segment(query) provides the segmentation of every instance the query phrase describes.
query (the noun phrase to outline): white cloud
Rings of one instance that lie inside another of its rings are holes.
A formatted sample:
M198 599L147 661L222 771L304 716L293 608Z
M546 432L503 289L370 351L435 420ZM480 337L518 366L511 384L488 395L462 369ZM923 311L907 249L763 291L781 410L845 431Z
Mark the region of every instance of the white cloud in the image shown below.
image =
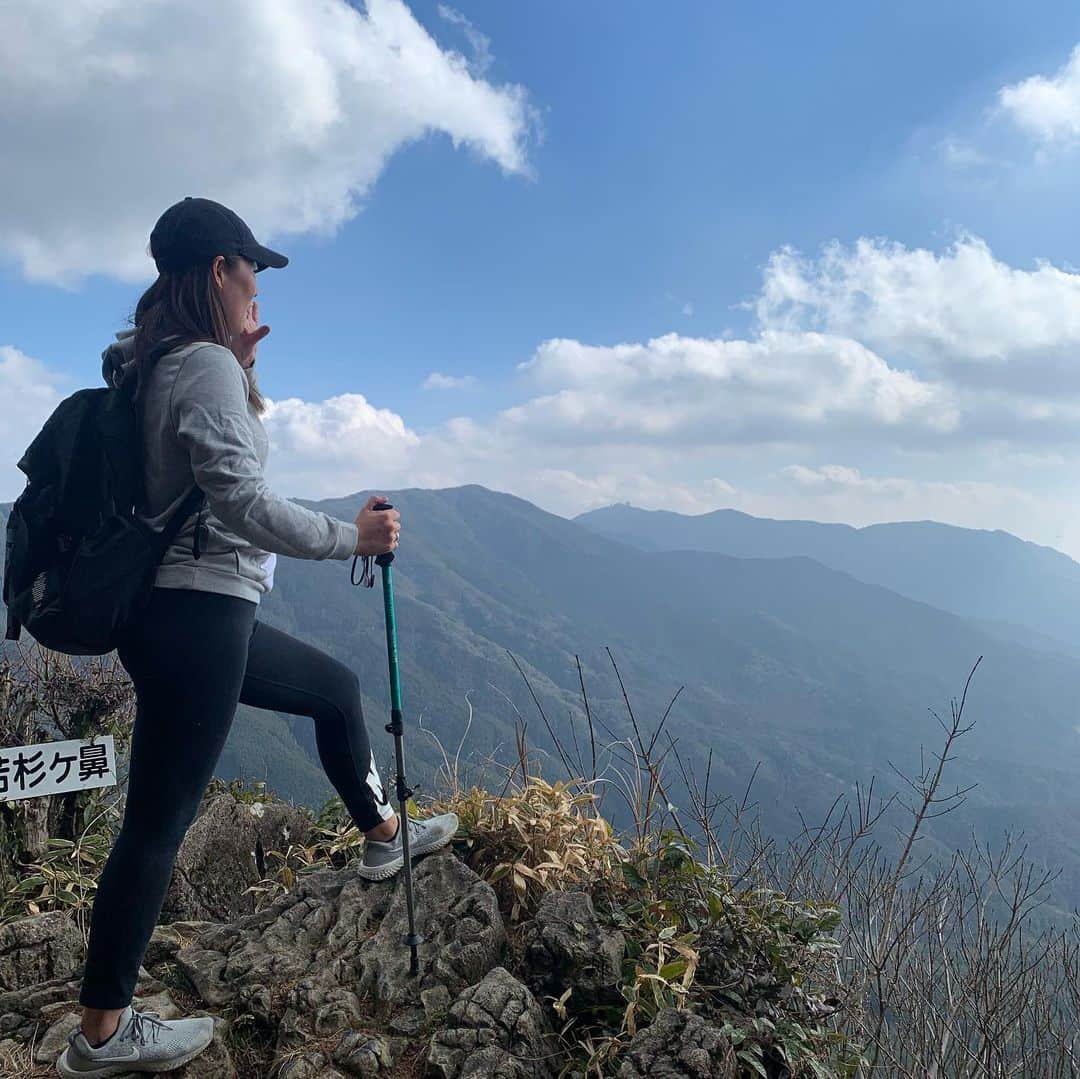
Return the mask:
M988 483L965 481L959 482L925 481L893 476L884 477L864 476L858 468L833 464L814 467L796 464L781 469L781 475L801 488L826 493L856 493L878 499L918 502L933 497L969 503L973 500L990 500L996 503L1005 499L1022 500L1029 498L1022 490Z
M446 390L464 388L475 385L476 381L475 377L471 375L461 376L451 376L436 371L429 374L420 387L424 390Z
M994 389L1050 401L1080 394L1080 365L1075 361L1080 340L1080 275L1044 263L1031 270L1016 269L996 259L983 240L966 236L942 254L876 239L859 239L851 248L834 242L818 258L808 259L787 248L770 258L756 309L761 326L793 332L813 330L855 338L896 363L916 362L931 377L972 389Z
M1009 484L964 480L950 481L914 479L906 476L866 476L857 468L838 465L808 466L796 464L780 469L780 477L788 482L794 497L789 513L797 512L796 506L805 506L815 519L850 523L856 526L894 520L937 520L972 528L1003 528L1026 537L1036 533L1047 538L1061 528L1061 513L1055 500ZM752 495L743 501L751 505L758 500ZM783 492L777 501L786 500Z
M1018 126L1032 135L1044 141L1075 138L1080 132L1080 46L1076 46L1063 66L1052 76L1035 75L1016 84L1004 87L999 92L999 104Z
M335 496L376 483L395 484L406 474L421 441L397 413L372 406L362 394L344 394L317 403L293 398L268 401L268 409L263 418L272 447L266 470L274 483L290 496L313 498Z
M716 446L744 443L801 442L824 434L840 440L884 428L898 436L948 433L957 423L956 409L942 389L891 367L856 340L820 333L767 330L754 340L697 339L671 334L643 343L600 347L560 338L545 342L521 368L546 393L502 412L495 423L500 430L572 445L587 443Z
M26 476L15 466L52 411L73 388L69 386L70 380L52 371L45 365L12 346L0 346L0 400L4 401L0 414L0 457L5 463L2 480L12 499L22 490Z
M8 166L0 179L0 253L12 258L30 280L69 284L96 272L136 282L154 273L146 249L153 222L168 205L190 193L215 198L235 208L264 240L305 232L331 233L355 214L392 153L429 133L442 133L511 172L525 172L530 109L523 88L486 83L456 52L441 49L401 0L368 0L365 13L344 0L192 3L170 0L125 4L100 0L31 1L0 6L0 140Z
M489 37L478 30L468 18L459 11L441 2L437 8L439 16L449 23L460 26L472 50L472 56L470 67L474 74L481 77L487 73L494 61L490 48L491 42Z

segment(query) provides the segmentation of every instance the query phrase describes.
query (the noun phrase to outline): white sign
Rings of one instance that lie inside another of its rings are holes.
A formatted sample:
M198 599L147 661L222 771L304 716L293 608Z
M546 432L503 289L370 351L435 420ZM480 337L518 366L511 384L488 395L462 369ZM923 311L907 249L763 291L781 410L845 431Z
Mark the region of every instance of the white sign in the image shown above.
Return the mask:
M38 743L24 746L0 747L0 800L13 800L107 786L116 785L114 741L112 736L104 735L91 740L79 739Z

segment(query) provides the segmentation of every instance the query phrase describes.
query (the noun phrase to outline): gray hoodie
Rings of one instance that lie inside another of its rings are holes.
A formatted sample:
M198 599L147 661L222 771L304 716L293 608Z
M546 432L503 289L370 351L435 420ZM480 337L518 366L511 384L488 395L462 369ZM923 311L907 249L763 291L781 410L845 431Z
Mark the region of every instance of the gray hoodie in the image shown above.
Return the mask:
M196 483L205 493L204 507L185 522L165 554L155 576L155 586L213 591L258 602L272 587L276 553L307 559L346 559L353 555L359 538L356 525L304 508L269 491L263 473L270 445L262 421L248 401L248 378L231 351L223 346L199 341L164 354L151 369L145 395L142 432L144 503L136 507L136 516L159 531ZM134 330L126 330L102 353L105 383L116 386L134 374ZM197 551L195 529L201 524Z

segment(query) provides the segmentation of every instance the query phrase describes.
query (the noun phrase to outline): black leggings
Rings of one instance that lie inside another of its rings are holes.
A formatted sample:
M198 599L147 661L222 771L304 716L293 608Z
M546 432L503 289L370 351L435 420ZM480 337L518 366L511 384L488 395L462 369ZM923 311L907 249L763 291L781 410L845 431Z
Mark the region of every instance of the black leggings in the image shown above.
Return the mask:
M348 667L315 648L255 619L258 605L245 599L205 591L154 588L149 604L125 634L117 653L135 685L137 709L131 746L126 807L120 833L99 879L79 1003L99 1009L123 1008L131 1001L140 965L165 898L178 848L198 809L227 738L238 702L315 719L317 748L326 773L360 830L368 831L393 815L376 769L362 715L358 677Z

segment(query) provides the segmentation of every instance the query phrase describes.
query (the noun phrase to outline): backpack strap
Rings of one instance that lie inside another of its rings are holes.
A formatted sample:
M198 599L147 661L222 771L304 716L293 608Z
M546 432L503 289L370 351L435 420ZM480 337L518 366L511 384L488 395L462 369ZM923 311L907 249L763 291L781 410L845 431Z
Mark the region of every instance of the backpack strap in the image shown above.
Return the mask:
M201 507L204 499L204 492L196 485L189 493L158 535L160 548L163 554L171 543L186 520Z

